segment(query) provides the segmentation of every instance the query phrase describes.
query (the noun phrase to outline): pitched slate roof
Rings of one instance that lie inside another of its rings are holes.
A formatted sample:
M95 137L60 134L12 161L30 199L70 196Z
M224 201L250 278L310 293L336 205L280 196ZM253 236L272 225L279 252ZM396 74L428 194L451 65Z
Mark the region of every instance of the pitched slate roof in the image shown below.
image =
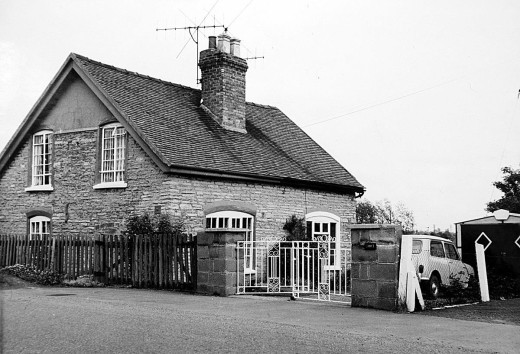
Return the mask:
M173 172L177 170L207 172L256 179L265 179L278 182L316 186L324 186L357 192L363 192L364 188L354 177L277 108L250 103L246 104L246 134L230 131L223 128L200 107L201 91L124 70L98 62L77 54L71 54L69 58L105 97L132 129L165 166Z

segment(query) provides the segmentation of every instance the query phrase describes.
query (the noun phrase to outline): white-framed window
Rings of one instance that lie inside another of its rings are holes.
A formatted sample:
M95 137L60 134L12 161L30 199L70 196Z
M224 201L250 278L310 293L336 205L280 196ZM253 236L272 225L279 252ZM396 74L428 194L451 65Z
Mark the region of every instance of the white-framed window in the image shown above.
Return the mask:
M43 216L34 216L29 219L29 235L30 239L40 239L44 236L50 235L51 221L49 217Z
M206 229L211 231L220 230L229 230L244 231L253 232L253 221L254 217L251 215L243 212L233 211L219 211L206 215Z
M52 182L52 173L51 169L52 163L52 131L48 130L44 130L34 134L32 138L31 169L31 185L24 190L29 191L53 191Z
M329 251L329 268L333 269L341 267L340 260L340 255L335 251L340 249L340 218L333 213L317 211L306 214L305 218L307 223L307 231L312 241L328 241L330 246Z
M251 215L243 212L233 211L219 211L206 215L206 231L232 231L245 232L245 240L247 245L244 256L245 272L248 273L255 273L254 266L254 217Z
M101 130L101 158L99 172L100 176L99 183L94 186L94 189L107 188L123 188L127 186L125 179L125 165L126 143L126 131L118 122L104 126Z

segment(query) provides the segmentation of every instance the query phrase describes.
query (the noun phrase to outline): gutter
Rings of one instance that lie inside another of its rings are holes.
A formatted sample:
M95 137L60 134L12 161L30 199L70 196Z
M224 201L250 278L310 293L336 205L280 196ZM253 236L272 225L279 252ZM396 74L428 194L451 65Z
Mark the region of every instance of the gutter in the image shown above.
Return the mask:
M188 168L181 166L171 166L164 172L172 174L176 174L188 176L196 176L206 178L215 178L215 177L224 179L247 182L256 182L286 186L310 188L320 190L348 193L354 194L355 198L360 198L366 190L362 187L349 186L329 183L307 181L295 179L275 177L261 176L249 174L233 173L228 173L217 170L212 170L192 168Z

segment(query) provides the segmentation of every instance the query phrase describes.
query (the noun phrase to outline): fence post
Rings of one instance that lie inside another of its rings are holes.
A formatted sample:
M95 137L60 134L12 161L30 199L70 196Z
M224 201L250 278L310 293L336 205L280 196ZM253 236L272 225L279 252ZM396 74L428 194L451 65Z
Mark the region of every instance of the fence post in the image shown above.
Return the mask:
M50 271L53 272L56 270L54 268L55 264L55 253L56 241L56 237L52 237L51 254L49 268Z
M486 302L490 301L488 284L487 275L485 255L484 250L484 245L477 243L475 243L476 251L477 265L477 269L479 281L481 296L482 302Z
M105 245L103 236L100 234L95 235L94 250L94 280L101 283L105 283L105 278L104 245Z

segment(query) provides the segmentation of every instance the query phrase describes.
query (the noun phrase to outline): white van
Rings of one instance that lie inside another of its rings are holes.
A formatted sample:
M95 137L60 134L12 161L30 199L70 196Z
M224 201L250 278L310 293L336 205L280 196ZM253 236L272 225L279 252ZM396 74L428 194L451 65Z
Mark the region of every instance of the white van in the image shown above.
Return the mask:
M462 262L459 254L453 242L447 239L435 236L425 235L412 235L413 240L412 247L412 260L421 282L422 287L427 290L427 294L434 299L438 297L441 284L450 284L450 277L460 279L463 283L468 281L469 277L474 275L474 269L469 265Z

